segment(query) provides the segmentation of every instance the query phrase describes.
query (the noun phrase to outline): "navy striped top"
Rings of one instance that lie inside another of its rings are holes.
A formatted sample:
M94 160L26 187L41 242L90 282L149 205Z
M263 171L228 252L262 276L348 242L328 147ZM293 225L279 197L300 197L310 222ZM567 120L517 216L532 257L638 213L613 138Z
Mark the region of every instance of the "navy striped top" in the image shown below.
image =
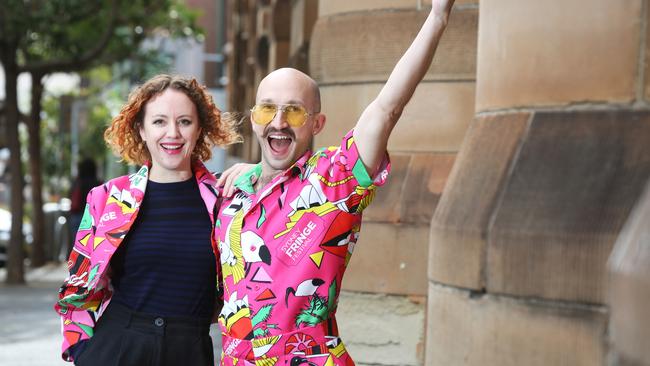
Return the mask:
M166 317L184 317L188 316L210 318L214 309L216 272L216 262L211 243L211 223L206 206L200 195L197 180L193 177L187 181L170 183L158 183L148 180L145 196L137 217L127 236L112 258L111 265L113 272L112 281L114 289L113 301L117 301L136 311Z

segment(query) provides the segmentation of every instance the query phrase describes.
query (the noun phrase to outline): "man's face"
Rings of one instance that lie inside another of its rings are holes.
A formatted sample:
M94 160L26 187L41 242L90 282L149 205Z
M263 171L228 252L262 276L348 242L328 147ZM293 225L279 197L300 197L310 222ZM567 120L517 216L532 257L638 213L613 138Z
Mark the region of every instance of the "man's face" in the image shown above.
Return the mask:
M315 98L313 85L306 76L295 70L282 70L275 72L266 77L259 85L256 100L256 104L303 105L309 114L303 126L293 127L288 124L285 113L280 107L272 121L266 125L257 124L251 119L252 127L261 146L263 167L267 170L286 170L310 148L313 137L321 130L324 124L324 117L315 111Z

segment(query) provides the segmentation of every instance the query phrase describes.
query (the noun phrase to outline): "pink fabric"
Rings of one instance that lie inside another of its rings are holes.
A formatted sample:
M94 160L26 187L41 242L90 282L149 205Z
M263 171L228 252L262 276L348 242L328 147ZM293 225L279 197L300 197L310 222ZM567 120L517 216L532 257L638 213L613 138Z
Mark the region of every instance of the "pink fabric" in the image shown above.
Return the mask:
M63 337L62 354L63 360L72 361L68 349L77 342L92 337L95 322L109 303L112 295L109 276L110 270L109 263L113 254L122 242L135 220L145 194L149 170L149 166L143 166L136 174L116 178L91 190L88 195L84 215L75 239L74 246L67 264L70 273L59 291L59 300L55 305L55 309L61 316ZM214 177L201 163L196 162L193 167L201 195L205 203L211 219L214 225L214 211L217 196ZM216 256L217 246L214 236L211 244Z
M218 320L224 337L224 350L221 365L309 365L314 366L354 364L339 337L335 324L335 312L344 273L360 231L362 210L372 201L376 187L385 183L390 167L387 155L375 180L369 177L359 157L351 130L343 139L340 147L331 147L312 154L308 152L293 166L255 194L245 182L237 185L240 189L233 198L223 202L217 224L224 288L224 306Z

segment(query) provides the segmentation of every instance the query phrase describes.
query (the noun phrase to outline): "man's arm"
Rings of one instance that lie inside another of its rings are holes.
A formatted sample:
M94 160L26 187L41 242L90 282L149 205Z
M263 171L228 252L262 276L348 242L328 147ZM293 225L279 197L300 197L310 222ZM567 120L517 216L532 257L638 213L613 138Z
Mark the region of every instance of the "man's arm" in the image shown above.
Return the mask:
M432 61L436 49L448 21L448 16L455 0L432 0L432 8L430 13L415 39L396 65L376 99L365 109L355 127L354 136L361 160L370 174L373 178L384 156L389 136L400 117L404 108L412 96L418 84L424 77Z

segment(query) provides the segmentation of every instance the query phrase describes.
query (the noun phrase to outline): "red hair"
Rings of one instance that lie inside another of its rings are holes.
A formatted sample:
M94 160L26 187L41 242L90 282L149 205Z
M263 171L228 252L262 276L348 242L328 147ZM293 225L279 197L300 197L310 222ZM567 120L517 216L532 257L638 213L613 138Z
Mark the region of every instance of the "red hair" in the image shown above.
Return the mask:
M237 129L238 121L229 117L222 118L221 111L217 108L205 86L199 84L196 79L162 74L155 76L136 89L129 95L127 103L123 106L120 112L113 120L104 134L104 139L116 155L120 156L129 163L141 165L151 160L151 156L139 132L144 120L146 104L154 97L159 95L169 88L182 92L187 95L197 108L201 133L192 154L192 160L208 161L211 156L211 149L214 145L224 146L241 141Z

